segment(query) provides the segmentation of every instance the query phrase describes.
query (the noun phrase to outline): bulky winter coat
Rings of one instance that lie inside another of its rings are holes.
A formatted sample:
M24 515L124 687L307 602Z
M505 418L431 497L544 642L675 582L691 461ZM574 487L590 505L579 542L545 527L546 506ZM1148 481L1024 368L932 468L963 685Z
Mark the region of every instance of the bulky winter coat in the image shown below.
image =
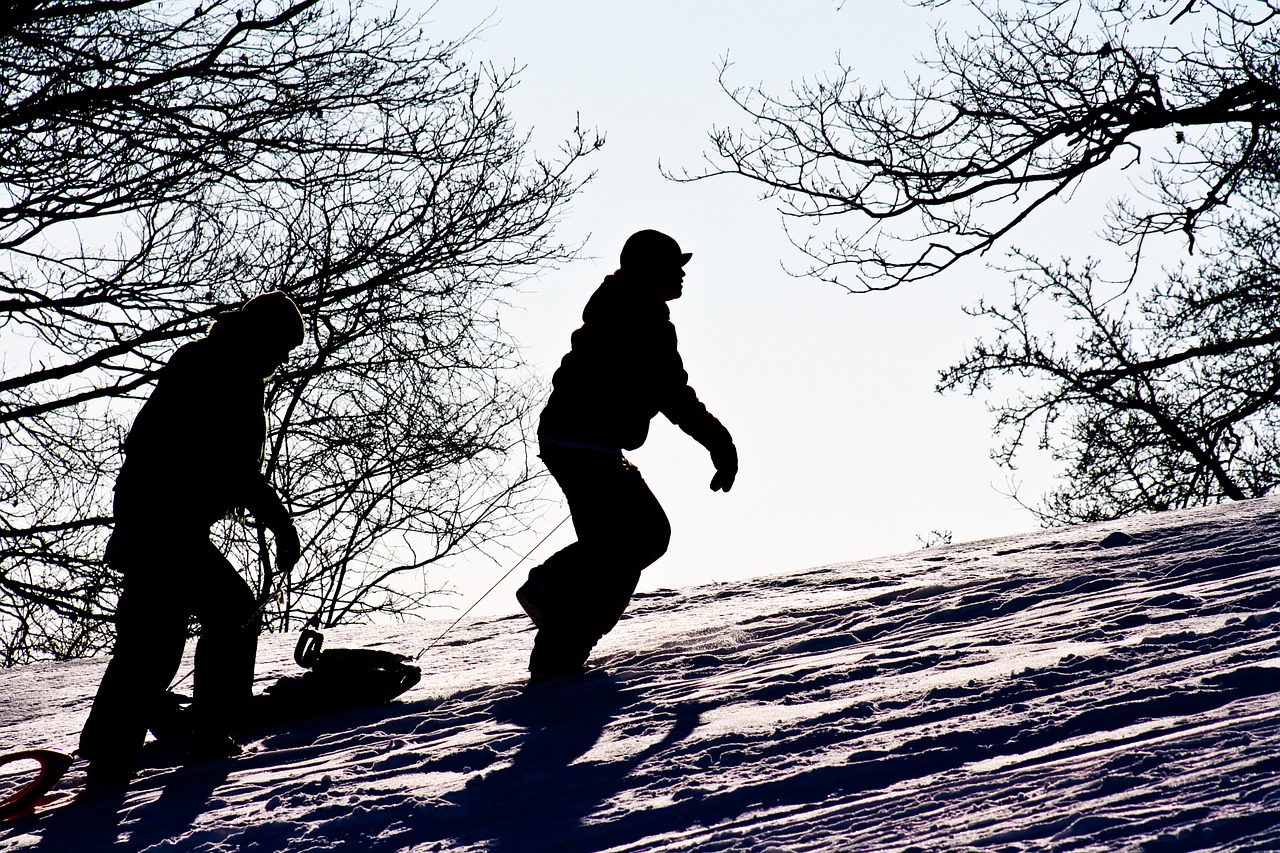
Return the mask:
M644 444L652 417L660 412L718 457L735 453L728 431L707 409L690 386L677 346L677 335L666 303L657 294L620 272L607 277L589 300L583 312L583 325L572 334L570 352L566 354L552 378L553 391L541 416L538 435L544 439L632 450Z
M116 512L118 521L170 520L205 526L239 507L269 516L277 514L278 501L260 469L266 428L263 404L264 379L242 369L228 369L226 348L211 336L182 346L160 372L155 390L137 416L125 443L126 459L116 483Z

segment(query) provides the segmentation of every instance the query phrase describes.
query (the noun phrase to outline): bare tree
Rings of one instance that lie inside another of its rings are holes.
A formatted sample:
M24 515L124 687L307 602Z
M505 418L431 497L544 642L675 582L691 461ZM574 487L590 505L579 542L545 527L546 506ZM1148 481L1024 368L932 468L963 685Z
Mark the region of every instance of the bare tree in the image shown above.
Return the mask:
M141 0L16 2L0 25L0 442L0 664L100 650L117 585L100 561L123 434L159 367L182 341L203 331L215 314L271 287L289 292L308 316L310 338L270 385L267 469L296 516L307 552L292 578L271 584L262 532L231 519L221 532L259 569L269 624L282 629L324 608L325 622L412 611L426 600L425 566L478 542L512 518L527 482L518 465L530 397L514 349L496 322L504 291L536 267L571 256L551 235L555 219L584 179L573 174L600 139L577 128L552 160L535 158L502 105L516 72L467 66L459 56L467 39L432 41L419 23L400 16L331 9L319 0L218 0L198 6Z
M1064 467L1062 483L1031 508L1045 524L1069 524L1262 496L1280 484L1280 221L1273 216L1265 225L1253 219L1227 226L1224 243L1200 263L1171 270L1160 285L1140 292L1128 282L1105 281L1096 262L1047 264L1029 256L1015 276L1014 297L1008 306L981 305L972 312L991 321L996 334L991 342L979 341L963 360L943 373L938 390L994 391L1014 385L992 408L1004 443L993 456L1012 469L1017 455L1029 442L1051 453Z
M827 240L801 230L795 241L813 263L810 271L855 290L881 289L933 276L997 244L1052 200L1059 199L1095 175L1099 181L1146 160L1152 169L1145 203L1118 202L1110 237L1137 252L1152 233L1183 232L1191 242L1269 160L1270 138L1280 116L1280 7L1272 0L1228 0L1224 3L1123 0L1030 0L1007 10L997 2L974 0L970 5L984 25L955 38L938 29L933 53L902 93L860 82L849 64L820 80L800 82L785 96L729 86L722 72L722 86L749 118L746 130L714 129L709 169L691 179L727 174L745 177L778 199L787 218L815 222L834 217L843 225ZM924 0L922 6L948 6L948 0Z
M1002 444L992 456L1011 468L1028 444L1049 450L1063 466L1062 485L1031 507L1046 524L1071 523L1263 495L1280 479L1280 374L1276 367L1280 294L1276 265L1280 162L1280 6L1275 1L1033 0L1017 4L923 0L920 6L972 12L978 24L958 36L937 29L934 52L901 94L857 81L850 65L779 98L757 90L725 88L750 119L745 132L713 131L710 175L743 175L780 200L785 216L815 225L831 217L839 230L824 239L817 229L790 228L816 274L854 291L885 289L936 275L1000 245L1012 251L1013 297L1007 305L985 301L970 312L991 322L996 334L942 374L938 389L1008 394L992 406ZM1111 211L1099 231L1124 260L1110 274L1099 260L1049 262L1006 244L1030 222L1086 185L1112 195ZM1171 236L1188 252L1186 263L1160 272L1151 268Z

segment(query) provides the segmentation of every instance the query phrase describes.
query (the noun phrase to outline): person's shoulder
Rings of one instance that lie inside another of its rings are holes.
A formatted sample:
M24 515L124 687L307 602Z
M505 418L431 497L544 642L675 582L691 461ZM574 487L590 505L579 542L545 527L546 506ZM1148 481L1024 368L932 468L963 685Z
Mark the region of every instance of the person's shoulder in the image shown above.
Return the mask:
M221 360L220 354L206 336L184 344L176 350L162 369L160 375L161 379L197 380L203 381L218 374Z
M200 338L181 345L171 356L166 364L166 368L186 368L203 363L208 359L207 338Z
M639 327L670 323L670 311L665 302L647 293L634 282L619 272L606 277L589 300L583 314L584 322L591 324L604 323Z

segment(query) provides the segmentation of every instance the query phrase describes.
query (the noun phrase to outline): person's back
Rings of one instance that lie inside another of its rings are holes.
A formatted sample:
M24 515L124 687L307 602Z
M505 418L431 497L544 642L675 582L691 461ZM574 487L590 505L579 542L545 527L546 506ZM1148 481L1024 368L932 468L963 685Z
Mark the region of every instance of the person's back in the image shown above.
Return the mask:
M206 337L181 347L160 372L155 389L138 414L124 443L125 459L115 485L117 518L172 516L206 524L230 512L259 475L267 426L262 406L263 378L227 365L224 344Z

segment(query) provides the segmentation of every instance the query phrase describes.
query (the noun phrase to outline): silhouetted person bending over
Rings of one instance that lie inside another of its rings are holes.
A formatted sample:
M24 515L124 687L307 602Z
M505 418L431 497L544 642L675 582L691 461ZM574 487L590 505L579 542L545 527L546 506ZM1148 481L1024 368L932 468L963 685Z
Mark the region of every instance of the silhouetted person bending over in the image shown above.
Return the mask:
M676 241L663 233L647 229L631 236L622 248L620 269L606 278L587 303L582 326L572 334L572 347L553 376L553 390L539 421L540 456L565 494L579 539L531 571L516 597L538 628L529 666L532 682L580 673L595 643L615 626L633 594L642 570L666 553L671 531L667 517L635 466L621 452L640 447L646 439L651 419L660 412L709 450L716 472L710 488L728 492L738 471L737 451L728 431L705 407L687 381L666 302L680 297L689 253L682 253Z
M235 727L251 694L260 617L254 592L208 538L212 523L243 507L274 532L279 569L287 574L299 557L299 540L288 513L261 470L265 437L264 382L304 338L304 325L297 307L287 295L275 290L253 298L239 310L221 314L205 337L182 346L160 372L154 391L137 416L124 445L126 458L115 485L115 527L105 558L122 573L123 586L116 614L117 636L113 654L81 736L79 754L88 760L90 785L124 783L135 769L151 715L180 667L189 621L194 617L202 626L196 648L189 758L195 760L236 754Z

